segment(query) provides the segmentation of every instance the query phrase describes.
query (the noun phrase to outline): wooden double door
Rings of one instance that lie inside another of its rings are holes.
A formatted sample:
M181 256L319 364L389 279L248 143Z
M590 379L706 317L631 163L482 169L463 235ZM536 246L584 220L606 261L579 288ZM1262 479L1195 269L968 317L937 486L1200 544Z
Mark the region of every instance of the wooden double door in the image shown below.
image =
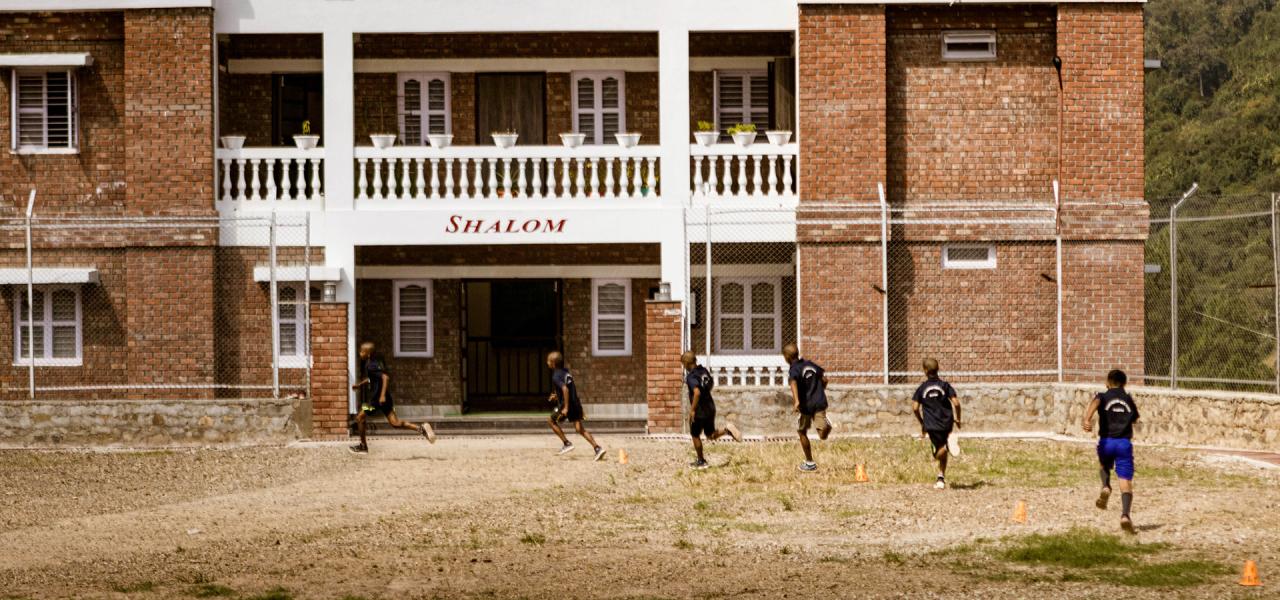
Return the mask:
M476 144L485 145L492 144L490 133L513 130L519 134L518 145L542 145L546 143L546 73L522 73L480 73L476 75Z

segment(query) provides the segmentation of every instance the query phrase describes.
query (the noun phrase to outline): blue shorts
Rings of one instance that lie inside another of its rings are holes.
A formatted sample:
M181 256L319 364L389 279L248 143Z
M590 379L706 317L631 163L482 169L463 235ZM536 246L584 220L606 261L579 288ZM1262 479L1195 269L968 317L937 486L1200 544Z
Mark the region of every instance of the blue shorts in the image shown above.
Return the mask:
M1102 467L1108 470L1114 469L1118 477L1125 480L1132 480L1134 475L1134 462L1132 445L1130 439L1120 438L1100 438L1097 447L1097 454Z

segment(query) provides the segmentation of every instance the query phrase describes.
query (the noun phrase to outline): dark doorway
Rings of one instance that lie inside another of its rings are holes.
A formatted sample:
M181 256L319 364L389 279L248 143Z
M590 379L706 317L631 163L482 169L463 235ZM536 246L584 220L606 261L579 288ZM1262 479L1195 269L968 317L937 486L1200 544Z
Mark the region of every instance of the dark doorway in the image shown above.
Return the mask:
M562 348L561 283L557 280L469 280L464 283L465 362L463 367L466 392L462 408L465 413L486 412L539 411L549 410L550 374L544 363L546 353Z
M491 132L514 130L519 134L517 145L545 145L545 73L481 73L476 75L476 116L477 122L475 143L485 146L492 143Z
M276 146L294 146L292 136L301 133L303 121L310 121L312 134L323 135L323 80L321 74L278 74L273 76L273 100L272 143Z

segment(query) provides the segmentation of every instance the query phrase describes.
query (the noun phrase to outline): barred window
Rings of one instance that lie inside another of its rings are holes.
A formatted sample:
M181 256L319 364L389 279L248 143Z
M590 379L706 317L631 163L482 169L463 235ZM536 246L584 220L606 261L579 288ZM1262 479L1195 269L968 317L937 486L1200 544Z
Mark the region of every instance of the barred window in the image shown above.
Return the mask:
M36 286L32 297L34 302L28 303L27 289L23 287L16 288L15 317L15 364L27 365L33 358L37 366L78 366L82 364L82 313L80 288L76 286L55 287L51 286Z
M631 283L629 279L597 279L592 281L592 318L593 356L629 356L631 352Z
M43 151L74 150L78 143L78 105L76 79L73 72L68 70L40 71L30 71L14 69L12 73L13 113L11 148L17 151L39 152Z
M415 357L433 357L432 288L432 280L400 280L394 282L393 310L394 318L394 347L396 356Z

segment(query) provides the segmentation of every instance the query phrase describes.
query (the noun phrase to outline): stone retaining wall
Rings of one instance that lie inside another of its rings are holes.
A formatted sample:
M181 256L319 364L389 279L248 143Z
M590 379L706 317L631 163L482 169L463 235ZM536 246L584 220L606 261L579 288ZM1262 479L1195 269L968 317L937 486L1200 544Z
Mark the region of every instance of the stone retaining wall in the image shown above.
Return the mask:
M1136 440L1153 443L1208 446L1264 450L1280 447L1280 398L1274 395L1210 391L1173 391L1157 388L1135 387L1130 389L1142 416L1135 433ZM1092 385L1031 383L1027 384L963 384L955 386L962 402L965 432L1046 432L1084 436L1079 422L1090 397L1103 389ZM912 413L911 395L915 385L846 385L829 387L830 417L839 423L839 433L901 435L918 434L918 425ZM748 435L792 435L795 417L787 388L717 387L715 394L719 422L733 420Z
M210 400L26 401L0 402L0 446L167 446L223 444L283 444L298 438L300 431L294 416L302 401L287 399L218 399Z

